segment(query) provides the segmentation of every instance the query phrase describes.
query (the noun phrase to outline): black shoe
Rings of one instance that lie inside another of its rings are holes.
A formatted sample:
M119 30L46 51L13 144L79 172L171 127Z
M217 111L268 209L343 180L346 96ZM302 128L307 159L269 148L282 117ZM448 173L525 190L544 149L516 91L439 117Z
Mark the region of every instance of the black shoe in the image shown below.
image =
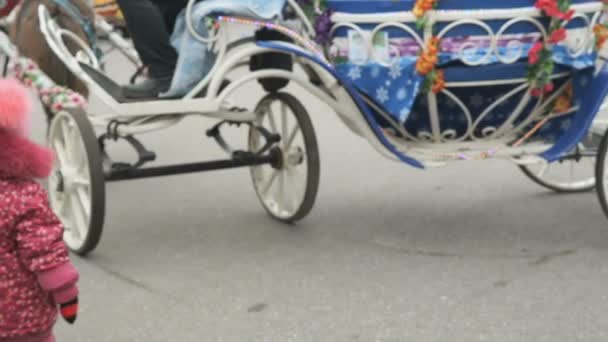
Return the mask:
M172 77L166 77L162 78L149 78L139 83L132 85L128 85L123 87L123 94L125 98L132 99L143 99L156 98L160 95L158 94L168 91L171 85Z

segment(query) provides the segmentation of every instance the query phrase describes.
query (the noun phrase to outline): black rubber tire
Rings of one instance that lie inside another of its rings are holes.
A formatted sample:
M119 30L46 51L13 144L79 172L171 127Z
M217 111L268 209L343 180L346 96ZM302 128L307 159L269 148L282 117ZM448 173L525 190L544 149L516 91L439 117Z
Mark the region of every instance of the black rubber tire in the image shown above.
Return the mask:
M280 101L284 103L294 115L301 129L306 150L307 166L307 173L306 188L303 200L298 209L289 217L278 217L267 207L257 190L256 193L262 205L270 216L279 221L290 224L301 220L307 216L313 208L317 197L320 180L320 156L318 144L315 131L309 115L302 103L293 96L287 93L280 92L268 94L260 101L256 107L256 113L258 113L260 108L268 101ZM253 133L255 129L250 129L250 138ZM252 180L255 181L252 167Z
M525 166L520 165L519 167L522 172L531 180L535 183L545 188L553 191L557 193L579 193L588 192L594 189L597 186L594 184L583 188L575 189L568 189L561 187L556 186L543 180L543 179L538 177L529 169Z
M573 188L565 187L557 185L540 178L532 171L528 167L524 166L518 166L524 174L534 182L548 189L558 193L578 193L587 192L595 189L597 184L591 184L585 187ZM589 135L581 143L585 148L588 152L599 147L602 139L602 136L591 131L590 131ZM582 158L588 158L587 156Z
M600 146L598 150L598 154L596 164L596 174L595 172L597 187L596 185L599 200L602 208L608 218L608 196L606 192L606 180L604 176L607 170L605 169L607 160L608 146L608 132L607 130L601 141Z
M77 126L85 149L88 162L90 185L91 201L89 225L87 234L79 248L74 248L68 245L71 251L81 256L85 256L96 249L101 239L104 225L106 205L106 197L105 178L102 165L102 153L93 127L85 112L80 109L71 109L65 112L73 119ZM49 191L54 191L50 188Z

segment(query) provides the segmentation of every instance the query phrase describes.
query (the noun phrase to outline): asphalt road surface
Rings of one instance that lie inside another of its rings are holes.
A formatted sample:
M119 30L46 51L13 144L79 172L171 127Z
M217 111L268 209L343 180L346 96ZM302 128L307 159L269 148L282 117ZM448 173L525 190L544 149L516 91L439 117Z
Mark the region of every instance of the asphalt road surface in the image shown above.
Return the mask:
M96 252L86 259L72 257L81 272L81 312L75 327L60 322L56 328L59 342L256 341L568 341L604 341L608 340L608 219L604 217L595 194L556 195L532 183L513 165L505 161L469 162L423 172L382 158L366 142L348 131L328 108L296 89L289 89L305 102L311 114L320 143L322 163L321 187L314 212L298 225L287 226L269 219L258 202L247 169L109 184L105 234ZM159 164L223 157L218 148L203 135L213 121L193 117L180 126L142 137L144 142L159 155ZM116 59L111 66L116 77L124 81L126 62ZM261 93L251 90L238 100L252 106ZM37 113L36 139L43 140L42 113ZM129 156L126 146L112 147L116 157ZM245 131L231 135L239 142L245 142Z

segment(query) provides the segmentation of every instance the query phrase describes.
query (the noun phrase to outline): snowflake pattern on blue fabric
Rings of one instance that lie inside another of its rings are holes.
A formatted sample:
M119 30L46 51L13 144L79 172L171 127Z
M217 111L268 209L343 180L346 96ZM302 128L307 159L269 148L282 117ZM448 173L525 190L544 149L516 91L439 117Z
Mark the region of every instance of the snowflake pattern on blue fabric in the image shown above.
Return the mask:
M384 107L395 119L402 123L407 120L412 106L418 94L424 80L415 70L416 58L403 58L399 61L394 63L389 67L374 63L360 65L349 63L338 64L336 67L338 73L351 80L357 88Z
M391 78L395 80L397 79L401 76L402 72L401 71L401 67L399 63L393 63L390 68L389 74Z
M386 88L382 87L380 87L379 89L378 87L376 94L376 98L380 103L384 104L389 98L388 91Z
M360 67L353 67L349 70L348 75L348 76L351 80L355 81L361 78L362 74L361 69Z

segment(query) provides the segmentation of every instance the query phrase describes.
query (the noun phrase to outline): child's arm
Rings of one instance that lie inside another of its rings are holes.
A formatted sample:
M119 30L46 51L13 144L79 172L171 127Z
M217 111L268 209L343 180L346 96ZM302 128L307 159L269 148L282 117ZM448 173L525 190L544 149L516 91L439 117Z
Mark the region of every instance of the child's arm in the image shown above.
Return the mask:
M63 241L64 228L59 220L49 207L46 192L39 184L31 183L24 192L16 224L16 234L18 246L18 251L21 262L32 272L36 274L41 287L53 295L56 304L67 304L77 298L78 294L76 284L80 275L70 262L68 251Z

